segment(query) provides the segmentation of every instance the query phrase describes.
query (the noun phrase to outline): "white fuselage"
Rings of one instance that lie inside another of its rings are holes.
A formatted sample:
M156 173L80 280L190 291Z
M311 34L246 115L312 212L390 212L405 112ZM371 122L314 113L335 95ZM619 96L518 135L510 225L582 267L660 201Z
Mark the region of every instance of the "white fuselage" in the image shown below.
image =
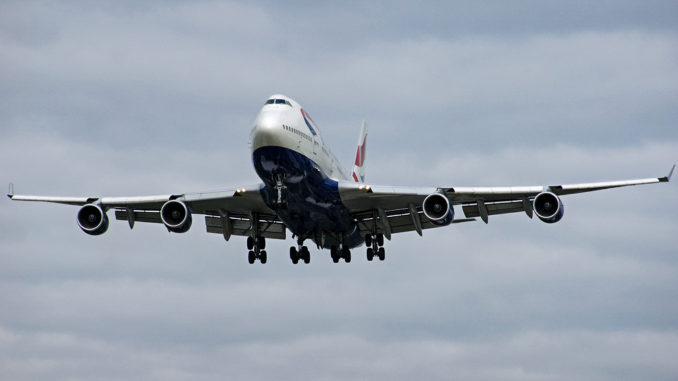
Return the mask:
M274 95L268 101L283 100L287 103L277 103L265 104L255 119L250 136L250 147L252 153L261 147L272 146L290 149L306 157L318 165L319 169L323 171L328 177L337 180L349 180L348 176L338 160L323 141L318 128L299 104L290 98L282 95Z

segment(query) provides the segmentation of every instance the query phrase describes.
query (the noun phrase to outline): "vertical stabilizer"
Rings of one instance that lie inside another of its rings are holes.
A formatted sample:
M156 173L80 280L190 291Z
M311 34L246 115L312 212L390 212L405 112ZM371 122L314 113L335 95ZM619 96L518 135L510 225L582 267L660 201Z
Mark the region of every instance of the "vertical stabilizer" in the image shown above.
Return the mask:
M365 179L365 170L364 163L365 165L366 145L367 129L365 121L363 121L359 139L358 141L358 145L352 176L355 182L364 183Z

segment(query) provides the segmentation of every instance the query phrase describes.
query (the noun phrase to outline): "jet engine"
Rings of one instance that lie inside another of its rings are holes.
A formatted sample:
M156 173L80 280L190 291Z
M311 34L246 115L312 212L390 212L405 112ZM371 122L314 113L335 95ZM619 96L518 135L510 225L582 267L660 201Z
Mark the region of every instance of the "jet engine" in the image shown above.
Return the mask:
M183 233L189 230L192 224L192 217L189 209L184 202L176 200L170 200L163 205L160 211L161 220L170 231L178 233Z
M87 204L80 209L77 215L77 221L80 228L86 233L92 235L99 235L104 233L108 230L109 221L105 212L99 205L93 204Z
M533 207L535 213L543 222L550 223L554 223L560 221L564 214L564 206L558 196L550 192L541 192L534 198Z
M423 200L423 211L425 216L434 224L440 226L444 226L450 224L454 218L454 210L450 204L449 200L443 194L437 193L432 193Z

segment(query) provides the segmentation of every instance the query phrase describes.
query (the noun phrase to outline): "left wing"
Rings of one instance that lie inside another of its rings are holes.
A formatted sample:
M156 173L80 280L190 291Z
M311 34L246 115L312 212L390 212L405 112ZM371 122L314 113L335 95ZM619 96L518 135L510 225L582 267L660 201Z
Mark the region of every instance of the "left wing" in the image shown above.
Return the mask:
M128 221L129 227L133 228L135 222L164 223L170 231L185 232L191 226L193 214L205 215L207 232L223 234L225 239L229 239L231 235L239 235L250 236L253 229L257 230L259 236L278 239L285 239L286 229L275 213L266 206L260 192L261 185L210 192L128 197L55 197L49 196L15 195L11 183L8 195L11 200L46 202L82 206L78 215L78 223L85 232L95 235L105 232L108 226L107 210L114 209L116 219Z
M563 207L558 196L622 187L665 182L669 182L675 168L675 164L667 176L663 177L618 181L562 185L514 187L412 187L377 186L345 182L339 182L339 192L343 202L357 221L362 234L383 233L388 239L393 232L416 231L421 235L423 229L443 226L451 223L473 221L475 217L480 217L486 224L490 215L525 212L531 219L535 210L539 218L546 222L557 222L562 217ZM460 205L466 218L462 219L454 219L453 205ZM451 214L446 216L435 213L437 207L446 208L445 199Z

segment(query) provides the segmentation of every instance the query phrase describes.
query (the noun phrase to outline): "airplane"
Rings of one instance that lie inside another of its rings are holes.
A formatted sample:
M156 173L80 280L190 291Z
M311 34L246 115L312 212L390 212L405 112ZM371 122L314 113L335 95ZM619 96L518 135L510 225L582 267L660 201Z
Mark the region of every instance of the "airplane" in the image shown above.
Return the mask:
M563 219L564 209L560 196L626 186L669 182L675 168L675 163L666 177L565 185L550 185L507 187L459 187L455 186L423 187L387 186L365 183L365 164L367 129L364 121L361 128L353 171L348 175L322 138L320 130L307 111L296 101L284 95L277 94L268 98L254 121L249 140L254 168L262 183L210 192L128 197L64 197L16 195L10 182L8 196L11 200L47 202L81 206L76 216L78 225L87 234L96 236L106 232L109 225L107 211L113 209L116 220L126 220L131 230L137 222L163 224L169 232L183 233L191 229L193 215L204 215L207 232L221 234L227 242L233 235L247 237L248 263L267 263L266 239L286 239L288 229L298 245L290 247L290 258L294 264L310 262L310 250L303 244L309 239L320 249L329 249L333 262L351 262L351 250L364 244L368 261L385 259L384 237L390 241L393 234L415 231L421 236L424 230L480 219L488 224L489 216L523 212L531 219L535 214L544 223L554 223ZM458 206L464 213L464 218L456 218L454 206Z

